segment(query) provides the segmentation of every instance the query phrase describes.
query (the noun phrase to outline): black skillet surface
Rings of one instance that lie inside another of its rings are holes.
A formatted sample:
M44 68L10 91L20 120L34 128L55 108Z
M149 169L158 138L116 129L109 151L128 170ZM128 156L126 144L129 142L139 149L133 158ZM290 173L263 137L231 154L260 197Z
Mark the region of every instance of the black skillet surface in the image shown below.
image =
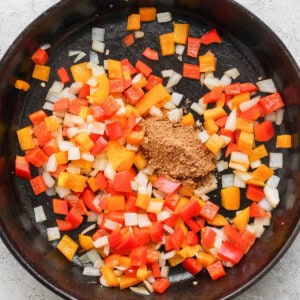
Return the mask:
M41 282L62 297L70 299L137 299L137 295L127 290L108 289L100 286L97 278L84 277L80 268L75 263L70 265L54 247L47 242L45 231L47 227L55 226L50 199L45 196L34 197L28 182L14 177L14 157L20 151L17 147L15 129L29 124L28 114L41 108L50 84L44 89L40 87L40 83L30 79L33 66L30 57L37 47L46 42L51 44L49 64L54 70L62 66L69 67L73 62L68 56L68 50L82 50L88 53L91 45L90 36L91 26L106 27L106 47L110 49L109 58L120 59L126 57L133 62L141 58L141 50L148 46L158 50L157 34L172 31L172 23L159 25L155 22L142 25L142 29L145 33L144 39L138 40L134 46L126 49L120 42L121 38L126 35L126 19L129 13L136 12L136 4L151 5L156 3L159 11L171 11L175 21L189 23L191 27L191 36L198 36L212 28L217 28L223 38L223 43L201 48L201 54L211 49L218 58L217 77L230 67L237 67L241 74L238 81L256 81L259 76L265 78L272 77L287 104L284 124L278 131L287 131L295 135L295 148L284 152L285 168L277 174L281 177L280 190L282 200L280 204L273 212L272 222L264 234L238 265L228 271L227 276L213 283L203 271L197 278L192 278L180 268L176 268L171 274L172 286L164 295L154 295L139 298L164 300L175 299L213 299L226 298L237 294L263 275L283 254L295 237L299 230L299 191L297 187L299 180L299 164L297 163L299 123L298 119L300 100L300 77L299 70L287 50L273 33L260 21L250 13L232 1L204 0L172 1L120 1L72 0L59 3L46 12L28 27L19 37L6 54L0 65L1 78L0 82L1 152L0 162L1 182L0 217L2 238L12 253L25 268ZM198 100L200 96L207 91L195 82L184 80L174 89L192 100ZM171 68L181 72L180 64L174 56L150 64L157 75L159 70ZM38 225L34 221L32 208L39 205L45 206L48 221ZM14 78L21 78L32 81L32 88L25 94L13 88ZM192 284L193 280L199 281L197 287ZM49 82L55 79L54 71ZM184 57L185 62L193 61ZM100 61L106 58L100 55ZM295 189L289 188L294 184Z

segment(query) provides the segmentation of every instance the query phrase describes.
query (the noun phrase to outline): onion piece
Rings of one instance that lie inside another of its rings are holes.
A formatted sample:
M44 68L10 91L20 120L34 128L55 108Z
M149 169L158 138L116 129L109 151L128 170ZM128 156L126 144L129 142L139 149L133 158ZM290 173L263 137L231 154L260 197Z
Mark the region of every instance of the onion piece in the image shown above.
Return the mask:
M74 63L76 63L86 56L88 54L84 53L86 52L80 51L74 60Z
M132 291L137 294L144 295L150 295L149 291L144 287L129 287L131 291Z
M220 82L220 83L223 87L231 84L232 81L230 77L225 74L221 77Z
M174 71L171 77L169 77L169 79L166 85L167 90L168 89L171 88L179 83L179 82L182 78L182 75Z
M47 228L46 233L47 231L47 235L48 241L50 241L59 240L61 236L60 233L59 228L57 227L49 227L51 228Z
M80 50L69 50L68 55L70 57L78 55L80 52Z
M235 174L234 177L234 179L233 186L242 188L246 188L246 182L241 179L240 177Z
M103 236L99 238L94 241L93 244L95 248L101 248L107 245L109 245L109 243L108 236Z
M276 175L273 175L267 180L266 185L270 187L277 188L280 181L280 177Z
M175 47L175 53L180 56L182 56L184 52L185 48L185 46L180 44L177 44Z
M43 172L42 176L45 183L48 188L52 188L54 187L56 182L52 176L49 174L51 173L49 173L45 171L46 172Z
M221 180L222 184L222 188L225 188L234 186L234 174L224 174L223 176L222 174Z
M134 31L134 38L139 39L139 38L143 38L144 36L144 32L142 31Z
M218 78L214 77L205 77L204 81L203 82L204 85L210 90L212 90L217 87L221 85L220 80Z
M234 108L230 113L226 121L225 125L225 129L230 131L233 132L236 130L236 121L237 115L236 108Z
M46 221L47 219L43 206L38 206L34 208L34 211L35 221L38 223Z
M134 226L138 225L138 217L137 213L129 212L125 213L124 214L124 218L125 226Z
M276 114L275 124L279 126L280 125L282 124L284 116L284 111L286 111L282 108L283 109L280 109L275 112Z
M177 93L178 92L173 92L171 96L171 98L172 96L171 101L174 105L179 106L183 98L183 94Z
M84 267L83 272L82 274L86 276L98 276L96 277L100 276L100 270L96 268L92 267L90 267L86 266L88 267Z
M183 109L181 108L176 108L174 109L173 109L168 112L167 113L168 118L170 122L175 123L179 122L183 115Z
M264 198L260 201L259 201L258 205L262 207L265 211L270 212L273 208L266 198Z
M258 96L248 101L246 101L240 104L239 107L242 112L247 110L249 109L258 103L260 99L260 96Z
M172 21L172 16L170 12L161 12L163 13L157 13L156 15L158 24L159 23L164 23Z
M92 43L92 50L93 50L100 53L104 53L105 49L105 44L103 42L94 40Z
M51 44L47 43L44 44L39 47L44 50L46 50L50 48L51 48Z
M96 224L93 224L89 226L80 233L83 235L96 228Z
M162 70L161 73L163 78L169 78L174 74L174 70L172 69L168 69L170 70Z
M283 153L278 153L270 152L269 155L269 167L274 170L279 168L283 168Z
M235 79L240 76L240 74L237 68L234 68L230 69L226 71L225 72L225 73L227 76L233 78L231 79Z
M103 42L105 38L105 29L103 28L93 27L91 33L91 39L94 41L98 41Z
M277 91L276 87L273 80L271 79L267 79L263 80L256 82L257 87L258 87L260 92L271 93L276 93Z
M280 201L279 193L277 189L275 188L270 187L266 185L263 189L264 191L265 196L267 200L274 209L279 203Z

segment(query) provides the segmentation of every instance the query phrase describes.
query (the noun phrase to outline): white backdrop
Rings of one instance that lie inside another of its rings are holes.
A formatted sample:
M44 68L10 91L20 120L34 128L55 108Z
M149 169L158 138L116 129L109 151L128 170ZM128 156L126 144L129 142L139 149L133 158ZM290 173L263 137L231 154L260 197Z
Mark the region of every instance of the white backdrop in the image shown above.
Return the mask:
M300 274L299 270L300 266L300 236L298 236L293 245L275 267L262 279L242 295L236 298L239 300L256 300L260 299L285 300L296 300L300 299ZM243 5L260 18L280 37L296 60L300 66L300 0L237 0L237 2ZM38 282L28 273L24 270L8 251L0 239L0 300L12 299L21 300L33 299L44 300L59 300L60 298L48 290ZM22 30L25 27L36 17L46 9L59 1L53 0L0 0L0 60L6 50Z

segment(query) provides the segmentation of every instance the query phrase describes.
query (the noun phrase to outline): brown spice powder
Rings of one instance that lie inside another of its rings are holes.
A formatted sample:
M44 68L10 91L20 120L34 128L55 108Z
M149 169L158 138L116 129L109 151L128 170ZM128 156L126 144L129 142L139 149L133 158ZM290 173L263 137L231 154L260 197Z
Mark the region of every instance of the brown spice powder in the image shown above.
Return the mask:
M142 144L142 148L148 160L148 166L156 171L157 174L171 177L175 179L184 180L191 180L198 184L202 177L207 182L207 175L213 171L216 167L213 154L201 143L197 137L198 131L192 126L183 126L179 123L173 124L167 118L150 117L142 121L141 125L145 132L145 136Z

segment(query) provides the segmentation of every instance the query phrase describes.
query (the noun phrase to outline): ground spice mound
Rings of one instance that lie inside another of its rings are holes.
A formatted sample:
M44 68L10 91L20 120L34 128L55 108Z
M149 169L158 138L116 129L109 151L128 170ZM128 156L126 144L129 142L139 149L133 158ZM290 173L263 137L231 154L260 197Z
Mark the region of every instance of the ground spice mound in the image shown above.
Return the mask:
M199 131L192 126L183 126L179 123L172 124L167 118L150 117L142 121L141 126L145 132L145 136L141 146L148 160L148 167L155 170L157 174L171 177L175 179L185 180L191 180L197 182L215 169L214 155L201 143L197 137Z

